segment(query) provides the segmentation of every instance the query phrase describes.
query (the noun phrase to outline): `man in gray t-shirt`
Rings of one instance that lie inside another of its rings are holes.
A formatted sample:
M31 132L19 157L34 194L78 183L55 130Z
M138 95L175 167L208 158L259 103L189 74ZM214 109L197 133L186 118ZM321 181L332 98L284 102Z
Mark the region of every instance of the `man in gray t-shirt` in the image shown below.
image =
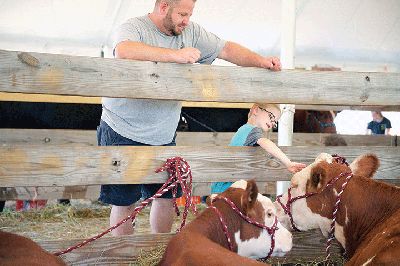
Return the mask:
M197 24L189 21L195 5L196 0L156 0L153 12L145 16L130 19L120 26L115 35L114 46L114 54L116 58L150 61L181 63L200 63L211 64L217 57L241 66L252 66L279 71L281 67L279 59L275 57L263 57L236 43L223 40L207 31ZM179 101L146 100L140 99L103 98L102 102L103 108L98 134L99 145L174 145L174 138L180 115L181 105ZM106 203L113 204L109 223L114 224L131 213L133 204L142 196L148 197L153 195L161 185L103 185L101 189L100 200ZM173 206L170 194L164 197L153 201L150 216L150 222L153 233L170 232L173 219ZM129 224L124 224L113 231L114 235L130 234L134 231Z

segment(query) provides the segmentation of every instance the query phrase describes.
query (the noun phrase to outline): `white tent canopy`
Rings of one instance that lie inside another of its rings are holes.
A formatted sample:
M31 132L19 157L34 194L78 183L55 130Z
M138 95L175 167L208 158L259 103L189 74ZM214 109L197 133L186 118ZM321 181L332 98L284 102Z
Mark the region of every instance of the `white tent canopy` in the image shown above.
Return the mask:
M295 60L296 67L309 69L313 65L330 65L347 70L380 71L400 72L400 1L396 0L345 0L297 0L296 14L297 18L297 26ZM0 49L17 50L92 56L100 56L101 47L106 47L106 55L110 55L112 31L128 18L143 15L152 11L155 0L37 0L33 1L23 0L12 1L0 0ZM280 47L281 13L281 0L253 0L249 1L237 0L198 0L192 19L222 38L235 41L266 55L279 55Z

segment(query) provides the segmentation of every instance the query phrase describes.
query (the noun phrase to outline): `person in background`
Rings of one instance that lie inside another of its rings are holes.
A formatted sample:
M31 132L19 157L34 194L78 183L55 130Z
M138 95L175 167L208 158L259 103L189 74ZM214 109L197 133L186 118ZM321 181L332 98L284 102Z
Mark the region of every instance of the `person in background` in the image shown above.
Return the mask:
M383 116L381 112L379 111L371 111L372 116L373 120L372 121L368 123L367 130L367 134L370 135L380 135L378 134L390 135L390 129L392 128L390 120Z
M122 59L178 63L192 63L211 64L217 57L240 66L257 67L277 71L281 70L280 60L276 57L264 57L234 42L226 41L207 31L199 25L190 21L195 5L196 0L156 0L152 13L140 17L132 18L119 27L114 37L114 54L116 58ZM136 146L158 146L175 146L175 135L181 112L181 102L160 100L118 98L117 92L114 98L102 98L102 114L100 124L97 129L98 145L105 146L121 145ZM104 203L111 204L110 225L115 224L132 213L135 204L141 197L146 198L152 196L162 184L120 185L102 185L99 200ZM150 212L150 224L152 233L161 233L170 232L173 221L173 203L171 192L153 201ZM124 235L133 233L133 227L128 222L112 231L113 235Z
M239 128L232 138L229 146L261 146L265 151L281 161L291 173L295 173L306 167L306 165L302 163L292 162L279 148L276 144L264 136L266 132L276 127L281 115L281 111L278 105L274 104L255 103L250 110L247 123ZM224 192L234 182L214 182L211 186L211 194L218 194Z

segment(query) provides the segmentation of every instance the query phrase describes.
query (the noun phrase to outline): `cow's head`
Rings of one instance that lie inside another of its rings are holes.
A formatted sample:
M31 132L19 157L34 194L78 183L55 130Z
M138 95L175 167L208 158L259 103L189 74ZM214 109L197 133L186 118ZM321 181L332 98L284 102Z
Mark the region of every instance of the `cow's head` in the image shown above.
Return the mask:
M290 194L292 199L311 193L317 193L309 197L296 200L291 203L291 212L295 226L302 231L319 228L326 237L330 230L332 215L337 197L345 178L346 177L342 177L331 186L327 187L328 182L346 173L351 173L355 176L372 177L379 166L379 161L376 156L372 154L360 155L350 166L337 160L329 154L323 153L316 158L314 162L299 172L293 175L291 182ZM278 218L286 228L292 228L289 216L284 211L280 204L276 203ZM286 206L288 199L288 191L279 200Z
M241 180L231 184L233 185L220 195L229 199L247 216L256 221L269 227L274 225L276 218L276 208L270 199L258 193L258 189L255 181L251 180L249 181ZM234 237L238 247L238 254L244 256L254 258L262 258L268 255L271 245L271 237L267 230L259 228L254 225L250 224L235 214L236 219L241 219L239 230L234 233ZM277 224L278 230L275 231L275 247L272 254L274 256L279 256L289 251L292 247L292 234L278 222Z

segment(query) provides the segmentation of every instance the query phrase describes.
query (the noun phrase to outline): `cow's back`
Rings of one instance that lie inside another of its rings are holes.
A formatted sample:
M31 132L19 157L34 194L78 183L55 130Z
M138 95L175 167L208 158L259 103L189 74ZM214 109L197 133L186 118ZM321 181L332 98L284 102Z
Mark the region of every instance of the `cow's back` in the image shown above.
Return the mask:
M362 265L368 263L365 265L400 265L399 257L400 259L400 209L395 212L395 213L385 220L381 222L379 226L375 227L368 235L359 247L353 257L346 265Z
M194 266L201 266L205 265L210 266L219 266L223 265L238 266L248 265L250 266L255 265L262 266L266 266L267 264L259 262L255 260L240 256L236 253L232 252L198 233L193 233L188 234L185 232L181 232L172 238L169 243L160 264L162 266L167 266L171 265L178 266L183 266L187 265Z
M49 266L58 265L66 265L61 259L47 252L32 240L25 237L10 233L6 232L0 231L0 265L8 266L15 265L51 265Z

